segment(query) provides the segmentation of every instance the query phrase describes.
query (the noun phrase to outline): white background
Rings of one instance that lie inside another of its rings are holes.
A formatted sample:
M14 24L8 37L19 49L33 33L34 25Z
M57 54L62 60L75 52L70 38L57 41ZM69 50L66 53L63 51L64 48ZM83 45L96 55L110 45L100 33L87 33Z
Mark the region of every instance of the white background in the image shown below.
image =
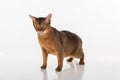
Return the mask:
M0 1L0 80L89 80L119 80L120 78L119 74L120 60L119 55L120 57L120 4L120 0L2 0L4 1ZM32 22L28 15L30 14L37 17L43 17L49 15L47 14L52 13L52 23L51 25L59 30L68 30L75 33L81 37L83 41L83 46L86 58L85 59L86 65L84 66L79 66L78 64L78 60L73 61L73 63L66 63L66 61L64 61L64 65L63 70L61 73L55 73L55 70L54 70L57 65L57 61L55 56L49 56L48 63L48 67L46 71L42 71L38 68L42 63L42 59L41 50L38 43L36 33L32 25Z

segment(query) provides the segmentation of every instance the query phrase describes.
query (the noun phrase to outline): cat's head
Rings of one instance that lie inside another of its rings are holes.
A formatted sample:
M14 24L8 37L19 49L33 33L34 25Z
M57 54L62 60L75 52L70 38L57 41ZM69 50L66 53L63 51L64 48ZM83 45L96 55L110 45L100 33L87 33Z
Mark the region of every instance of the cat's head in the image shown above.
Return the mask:
M31 15L29 15L32 20L33 24L34 27L37 32L41 32L42 33L46 31L50 26L50 25L52 14L50 14L46 17L42 17L38 18Z

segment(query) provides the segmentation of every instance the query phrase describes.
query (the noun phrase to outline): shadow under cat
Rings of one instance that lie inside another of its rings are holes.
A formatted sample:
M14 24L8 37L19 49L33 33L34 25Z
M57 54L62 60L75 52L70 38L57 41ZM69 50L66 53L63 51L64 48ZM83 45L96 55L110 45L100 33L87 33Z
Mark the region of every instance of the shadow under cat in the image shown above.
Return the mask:
M66 63L71 67L66 69L65 70L64 68L62 72L55 72L57 76L57 79L56 77L51 80L83 80L84 70L84 65L79 65L75 63L76 64L69 62ZM47 70L42 70L43 74L43 80L49 80L48 77Z

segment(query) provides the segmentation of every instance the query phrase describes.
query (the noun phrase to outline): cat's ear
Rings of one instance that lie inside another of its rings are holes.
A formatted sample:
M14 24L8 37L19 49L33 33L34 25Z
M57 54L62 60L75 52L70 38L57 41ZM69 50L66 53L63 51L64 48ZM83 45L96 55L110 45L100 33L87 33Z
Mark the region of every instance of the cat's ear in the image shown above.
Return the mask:
M28 16L33 20L31 21L36 22L36 17L35 17L31 15Z
M53 14L48 14L48 15L45 20L46 23L50 23L52 15Z

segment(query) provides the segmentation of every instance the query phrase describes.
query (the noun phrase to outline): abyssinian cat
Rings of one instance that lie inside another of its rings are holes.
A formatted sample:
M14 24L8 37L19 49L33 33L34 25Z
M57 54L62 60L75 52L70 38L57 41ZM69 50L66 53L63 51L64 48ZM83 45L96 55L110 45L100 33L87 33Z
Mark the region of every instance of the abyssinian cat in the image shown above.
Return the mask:
M71 32L67 31L59 31L55 28L52 27L50 23L51 23L51 20L52 14L50 14L46 17L43 17L37 18L31 15L29 15L32 20L33 24L34 27L36 31L38 36L38 40L41 47L43 58L43 66L42 64L41 69L46 69L47 65L47 60L48 54L52 54L57 56L58 64L57 69L56 67L56 71L61 71L63 66L63 61L64 57L68 57L70 58L66 60L69 62L72 62L73 58L77 58L81 60L80 61L79 64L83 65L84 63L84 54L82 46L82 40L75 34Z

